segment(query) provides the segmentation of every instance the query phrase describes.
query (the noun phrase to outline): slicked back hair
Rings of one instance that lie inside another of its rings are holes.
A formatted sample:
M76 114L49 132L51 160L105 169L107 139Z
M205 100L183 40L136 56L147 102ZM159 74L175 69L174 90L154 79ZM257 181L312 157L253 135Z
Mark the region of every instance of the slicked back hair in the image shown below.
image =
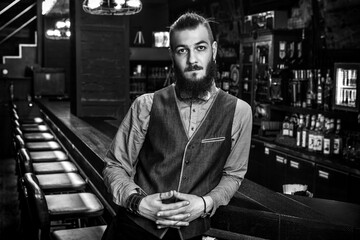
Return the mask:
M191 30L196 28L200 25L202 25L207 29L209 36L211 44L214 40L213 34L209 23L210 21L211 20L207 19L200 15L196 13L192 12L187 12L179 17L170 27L169 33L170 39L170 47L172 50L172 40L174 32L179 31L187 30Z

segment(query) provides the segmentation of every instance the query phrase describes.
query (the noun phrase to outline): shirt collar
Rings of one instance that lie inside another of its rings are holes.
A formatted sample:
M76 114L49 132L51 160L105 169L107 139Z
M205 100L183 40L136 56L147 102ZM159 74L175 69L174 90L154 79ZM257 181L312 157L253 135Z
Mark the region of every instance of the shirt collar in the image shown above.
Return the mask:
M194 99L189 95L187 93L181 92L176 88L176 83L175 86L175 90L177 98L181 101L202 101L206 102L211 98L217 93L219 89L216 86L214 81L209 91L206 91L203 95L198 97L199 98Z

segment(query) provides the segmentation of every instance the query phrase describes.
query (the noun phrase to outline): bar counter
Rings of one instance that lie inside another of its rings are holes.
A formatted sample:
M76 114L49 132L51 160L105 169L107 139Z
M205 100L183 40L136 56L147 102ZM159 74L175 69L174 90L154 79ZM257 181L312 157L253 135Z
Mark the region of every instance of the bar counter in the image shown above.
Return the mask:
M212 228L210 232L224 239L256 239L260 238L269 239L360 239L360 206L353 204L336 201L281 194L270 190L249 180L245 179L229 205L225 207L220 207L212 219ZM104 156L117 130L120 120L109 118L80 118L70 113L70 103L66 101L52 101L45 99L39 99L37 103L44 118L52 130L87 177L89 182L106 207L104 218L108 223L116 213L116 206L113 202L105 187L101 173L104 166Z

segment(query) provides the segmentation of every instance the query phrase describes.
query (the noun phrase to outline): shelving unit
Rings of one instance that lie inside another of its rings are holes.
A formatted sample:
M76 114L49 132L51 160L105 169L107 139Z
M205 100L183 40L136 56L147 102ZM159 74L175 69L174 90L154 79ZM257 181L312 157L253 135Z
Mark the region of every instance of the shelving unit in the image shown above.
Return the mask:
M159 48L137 47L131 47L130 50L130 92L130 100L133 101L137 97L145 93L153 92L164 87L165 82L167 78L170 69L171 63L169 53L167 48Z
M280 45L284 43L286 44L295 41L299 41L301 34L299 31L289 30L264 30L252 35L243 35L240 44L240 70L239 97L250 104L254 111L254 114L257 105L265 103L270 103L269 98L269 85L270 87L269 77L270 71L276 68L280 64L284 63L284 59L279 53ZM256 118L253 122L257 122Z

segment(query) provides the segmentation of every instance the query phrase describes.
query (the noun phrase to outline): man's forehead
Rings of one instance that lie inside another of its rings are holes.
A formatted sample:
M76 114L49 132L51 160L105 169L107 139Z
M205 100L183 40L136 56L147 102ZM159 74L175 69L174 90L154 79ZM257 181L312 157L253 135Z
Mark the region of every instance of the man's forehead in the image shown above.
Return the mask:
M191 45L199 43L203 43L205 42L209 44L211 44L208 30L205 26L201 25L196 26L198 27L181 30L174 31L172 41L174 47L178 46L179 45Z

